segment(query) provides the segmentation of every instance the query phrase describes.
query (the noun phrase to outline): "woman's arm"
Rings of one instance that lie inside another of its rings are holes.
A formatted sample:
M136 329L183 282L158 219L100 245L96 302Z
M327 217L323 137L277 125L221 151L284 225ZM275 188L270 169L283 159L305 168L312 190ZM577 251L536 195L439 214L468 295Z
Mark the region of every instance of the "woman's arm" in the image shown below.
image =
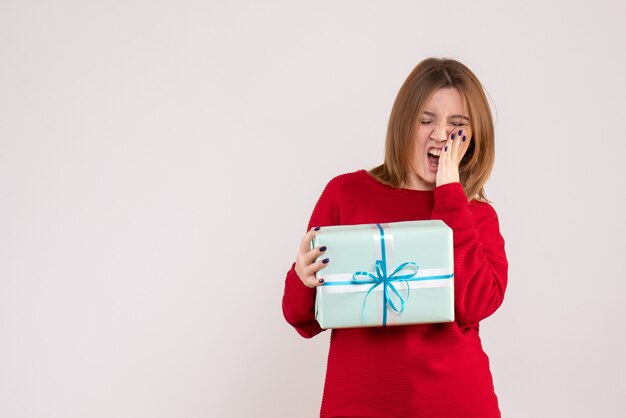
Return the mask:
M306 338L310 338L318 334L323 331L319 324L315 318L315 305L316 289L307 287L298 276L295 270L295 261L286 275L282 306L284 316L287 322L293 326L299 334ZM308 226L307 231L316 226L324 226L337 225L339 220L334 201L334 197L336 186L338 179L334 178L326 186L318 200L311 215Z
M434 207L430 219L441 219L453 230L455 303L455 318L459 325L467 326L475 324L493 314L503 302L508 278L508 263L505 251L505 242L500 233L497 214L491 205L485 202L474 202L469 203L460 182L452 182L434 188Z

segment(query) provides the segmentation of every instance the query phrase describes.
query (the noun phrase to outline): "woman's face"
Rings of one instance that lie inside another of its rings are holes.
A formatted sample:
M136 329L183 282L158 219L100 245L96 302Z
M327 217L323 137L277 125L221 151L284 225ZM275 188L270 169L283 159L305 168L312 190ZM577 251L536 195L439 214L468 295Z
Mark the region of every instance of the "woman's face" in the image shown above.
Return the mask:
M429 155L430 149L435 149L436 153L444 147L446 142L452 133L462 129L467 138L471 139L469 112L463 96L456 88L446 87L435 91L425 104L422 114L418 115L414 129L412 141L413 146L411 162L412 166L409 171L408 188L422 190L433 190L436 184L436 177L438 166L438 158Z

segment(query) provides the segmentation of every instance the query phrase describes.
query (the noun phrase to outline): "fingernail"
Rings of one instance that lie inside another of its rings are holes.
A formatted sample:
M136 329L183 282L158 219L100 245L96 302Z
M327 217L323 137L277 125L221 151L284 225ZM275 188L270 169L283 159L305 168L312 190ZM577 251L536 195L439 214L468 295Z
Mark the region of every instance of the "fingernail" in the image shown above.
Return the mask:
M463 136L463 141L466 141L466 136Z
M329 258L326 258L321 261L325 264L327 264L329 262Z
M460 130L459 130L458 134L459 136L463 134L461 133L464 131Z
M447 151L447 148L449 147L445 146L444 149L444 151Z
M320 283L324 283L324 279L322 278L317 281Z
M455 134L452 134L451 137L452 141L455 137Z
M328 246L322 246L321 248L320 246L320 251L326 251L327 247Z
M320 229L319 225L318 227L315 227L314 229L315 231L319 231Z

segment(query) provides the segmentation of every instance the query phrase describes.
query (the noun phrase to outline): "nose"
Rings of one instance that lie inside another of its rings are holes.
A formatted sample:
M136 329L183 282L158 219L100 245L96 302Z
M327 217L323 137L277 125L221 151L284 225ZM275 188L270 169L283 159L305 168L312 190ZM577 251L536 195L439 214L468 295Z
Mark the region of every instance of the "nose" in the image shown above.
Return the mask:
M448 136L449 136L453 129L453 127L452 127L447 124L439 124L433 126L433 130L430 135L431 139L441 142L442 141L447 141Z

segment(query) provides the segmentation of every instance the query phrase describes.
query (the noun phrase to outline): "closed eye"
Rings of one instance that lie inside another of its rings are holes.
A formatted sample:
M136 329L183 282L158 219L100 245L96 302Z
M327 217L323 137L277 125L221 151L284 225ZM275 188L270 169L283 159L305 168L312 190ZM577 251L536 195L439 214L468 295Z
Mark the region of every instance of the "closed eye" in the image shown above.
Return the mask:
M451 123L451 125L457 127L461 127L468 126L467 124L463 123ZM429 120L422 120L420 121L422 125L427 125L433 122Z

